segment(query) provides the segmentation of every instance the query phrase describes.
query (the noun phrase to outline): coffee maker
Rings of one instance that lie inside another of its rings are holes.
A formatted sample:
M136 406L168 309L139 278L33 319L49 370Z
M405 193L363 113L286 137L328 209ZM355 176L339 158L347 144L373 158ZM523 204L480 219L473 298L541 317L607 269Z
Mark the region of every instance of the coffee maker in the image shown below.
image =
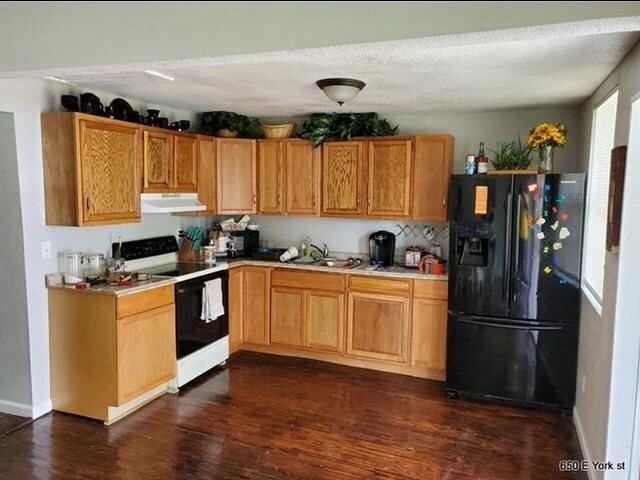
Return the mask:
M395 236L393 233L386 231L376 231L369 236L369 253L371 265L376 265L384 267L393 266L394 262L395 244Z

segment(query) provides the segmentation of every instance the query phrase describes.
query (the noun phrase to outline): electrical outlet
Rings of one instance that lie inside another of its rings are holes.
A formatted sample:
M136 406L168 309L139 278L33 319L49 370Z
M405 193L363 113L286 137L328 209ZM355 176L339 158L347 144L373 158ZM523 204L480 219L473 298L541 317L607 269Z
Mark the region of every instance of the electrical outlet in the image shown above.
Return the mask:
M585 393L586 383L586 376L583 374L581 377L581 393L583 394Z
M41 256L43 260L46 260L52 258L52 245L50 241L45 241L41 242Z

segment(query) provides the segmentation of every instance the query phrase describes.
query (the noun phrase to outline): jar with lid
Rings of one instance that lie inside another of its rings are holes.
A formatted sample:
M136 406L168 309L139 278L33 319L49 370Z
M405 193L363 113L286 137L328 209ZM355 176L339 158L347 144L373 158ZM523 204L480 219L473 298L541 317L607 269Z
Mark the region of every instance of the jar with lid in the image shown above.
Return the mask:
M74 284L81 283L84 279L83 265L82 262L83 253L79 252L63 252L60 257L61 263L61 268L64 278L64 284Z

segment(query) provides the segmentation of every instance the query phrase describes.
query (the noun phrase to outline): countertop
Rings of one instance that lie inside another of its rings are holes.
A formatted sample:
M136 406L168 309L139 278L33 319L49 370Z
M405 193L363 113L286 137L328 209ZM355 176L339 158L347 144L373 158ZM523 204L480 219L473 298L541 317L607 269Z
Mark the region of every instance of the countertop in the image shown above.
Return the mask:
M130 285L116 286L111 286L104 284L92 286L85 289L78 289L71 285L66 285L62 284L58 285L49 285L48 288L55 289L65 289L81 293L87 292L90 293L96 293L120 296L128 295L141 292L147 290L173 284L175 283L173 278L165 277L154 277L150 279L142 281L133 281Z
M227 269L245 266L254 266L325 272L329 273L373 276L412 279L423 279L441 281L448 281L447 275L434 275L421 273L416 269L398 266L374 270L368 269L369 265L365 264L350 269L342 268L335 268L323 266L288 263L277 261L258 260L247 258L237 258L235 259L219 259L217 264L208 269L180 278L183 280ZM135 281L128 285L119 286L99 285L89 287L85 289L77 289L71 285L49 285L48 288L65 289L81 293L85 292L105 294L120 296L128 295L155 288L175 283L175 278L155 276L149 280L141 281Z
M442 281L447 281L449 276L445 275L436 275L421 273L415 268L410 268L398 266L388 267L381 269L374 270L368 269L371 265L363 264L357 267L351 269L302 264L289 263L277 261L272 261L258 260L247 258L238 258L229 260L218 260L218 266L226 264L231 268L238 266L262 266L276 268L283 268L318 271L332 273L345 274L368 275L382 277L388 277L418 279L424 279Z

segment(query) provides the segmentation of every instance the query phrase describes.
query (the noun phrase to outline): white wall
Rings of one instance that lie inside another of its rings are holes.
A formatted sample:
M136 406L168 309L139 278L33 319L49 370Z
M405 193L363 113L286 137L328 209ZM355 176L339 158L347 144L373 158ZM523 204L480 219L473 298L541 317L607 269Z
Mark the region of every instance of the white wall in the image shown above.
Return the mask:
M25 273L21 210L19 201L18 168L15 140L14 119L12 114L0 112L0 199L0 245L2 245L0 257L0 272L4 272L0 279L0 344L0 410L27 417L30 413L31 397L31 380L29 364L29 339Z
M0 72L56 67L117 64L193 58L240 53L293 49L451 34L640 14L640 7L634 2L557 2L551 6L546 2L197 2L131 2L3 2L0 7Z
M574 415L583 446L583 452L595 460L612 460L616 452L607 452L607 437L608 417L610 410L611 374L616 305L618 301L618 276L619 256L606 251L605 259L604 296L601 316L594 308L587 297L583 295L582 304L578 366L577 395ZM615 137L615 146L629 144L629 136L631 99L640 92L640 43L626 57L623 61L597 90L581 109L581 123L582 127L579 157L583 171L588 169L588 157L590 146L592 116L594 107L618 86L619 90ZM628 158L627 162L637 162L638 158ZM594 478L604 478L599 471Z
M50 227L44 225L44 198L40 122L40 112L60 109L59 96L63 93L72 93L72 87L51 82L28 80L0 80L0 111L14 113L22 221L22 231L24 242L24 261L29 329L29 350L30 354L32 415L37 416L50 410L47 299L44 283L44 273L57 270L56 252L70 248L106 251L110 241L120 235L125 239L154 234L173 234L180 220L171 216L155 217L145 217L142 224L124 225L109 227L92 227L79 229L63 227ZM42 262L39 243L46 240L53 243L54 259ZM173 120L184 118L194 120L191 112L174 111L161 107L159 108ZM111 96L96 91L106 106L111 100ZM30 372L16 372L27 379ZM134 108L146 108L133 102ZM3 276L13 273L3 270Z

